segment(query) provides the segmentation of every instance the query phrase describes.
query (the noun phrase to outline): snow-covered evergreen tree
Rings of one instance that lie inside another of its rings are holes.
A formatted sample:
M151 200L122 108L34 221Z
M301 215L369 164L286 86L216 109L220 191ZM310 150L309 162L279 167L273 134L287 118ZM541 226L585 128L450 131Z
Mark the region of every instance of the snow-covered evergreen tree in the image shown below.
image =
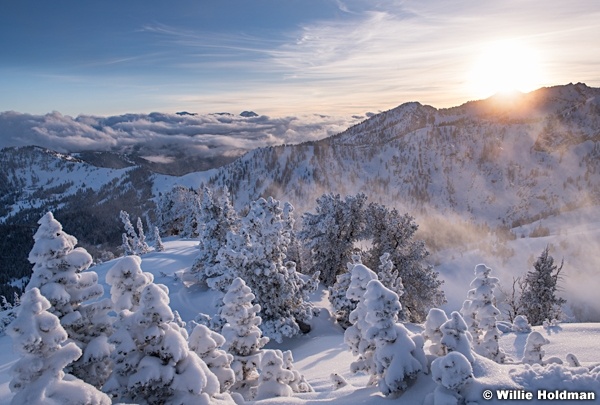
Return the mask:
M166 286L150 283L141 292L139 307L133 312L126 309L119 313L119 318L115 325L116 331L110 339L115 345L114 357L115 365L113 372L104 387L105 391L121 401L145 404L209 404L212 397L220 393L219 381L197 354L187 347L187 332L174 321L175 317L169 306L168 290Z
M138 216L137 223L137 233L131 222L129 214L125 211L121 210L120 213L120 218L125 228L125 233L122 234L122 239L123 243L122 245L125 255L141 255L149 252L150 248L146 242L146 238L143 229L141 218Z
M337 276L334 285L328 288L329 292L329 300L335 311L337 321L345 330L352 325L349 320L350 313L356 308L359 299L351 299L347 297L347 292L350 286L352 277L352 270L355 265L362 264L361 257L359 254L352 254L352 262L347 263L347 269L348 271Z
M438 358L433 361L431 365L431 371L433 379L438 385L433 393L429 394L432 398L432 403L436 405L456 405L465 403L466 392L469 384L473 379L473 371L472 366L468 359L460 352L451 352L446 355Z
M16 405L79 405L83 404L96 405L109 405L111 402L109 398L94 387L72 376L65 375L63 370L67 365L80 357L83 353L76 344L72 342L67 343L67 333L61 325L57 316L50 313L51 304L40 292L39 288L31 288L22 296L22 302L18 309L18 315L14 322L9 326L8 333L13 339L15 351L20 355L20 359L13 365L10 371L12 378L9 387L15 395L10 403Z
M216 195L208 188L204 188L202 199L199 211L200 213L199 219L200 225L198 250L199 248L199 253L194 263L189 271L185 276L187 281L198 283L206 283L212 288L224 287L230 280L224 283L220 282L223 274L226 271L221 264L219 257L219 251L227 242L227 234L230 232L236 232L238 228L238 217L236 212L232 205L228 191L224 189L220 196Z
M312 386L308 383L304 377L299 371L294 368L293 361L293 355L291 351L287 350L282 353L283 359L283 365L285 369L291 371L293 374L293 379L289 382L290 388L291 386L293 392L298 393L313 392Z
M194 328L188 340L189 348L197 354L206 364L211 372L213 372L219 380L221 393L227 391L235 382L235 374L231 367L231 363L234 356L221 349L225 342L225 338L217 332L210 330L207 326L198 324Z
M368 283L363 302L366 308L366 320L370 326L365 336L376 344L373 357L375 366L372 371L377 381L381 392L385 395L397 395L406 389L410 381L416 378L417 374L427 368L427 362L423 347L424 341L420 335L414 335L403 325L397 322L401 305L396 293L388 289L376 278Z
M545 353L541 346L548 344L550 342L545 338L544 338L540 332L534 331L529 334L527 338L524 350L522 361L523 363L532 364L543 364L543 357Z
M260 364L261 349L270 339L263 337L259 326L262 320L257 314L260 310L260 305L251 303L255 297L251 290L240 277L234 279L228 291L224 297L220 315L227 323L223 326L222 334L225 339L223 349L232 354L234 359L230 366L234 370L236 377L236 382L243 384L257 377L257 369Z
M127 256L118 260L116 264L108 270L106 277L106 283L111 286L110 294L115 311L127 310L134 311L139 307L141 292L148 284L152 283L154 278L151 273L143 272L141 268L142 259L138 256Z
M534 264L534 270L528 272L524 281L524 289L520 299L522 312L533 326L541 325L545 320L560 319L562 314L561 308L566 302L566 300L557 296L558 284L563 266L562 261L559 267L554 263L554 259L549 253L549 249L547 246Z
M199 226L201 223L199 219L200 209L200 195L193 189L182 186L176 186L169 192L160 196L157 206L157 216L159 223L159 227L163 234L168 236L175 235L187 238L194 238L198 236L200 231Z
M451 314L450 319L441 326L441 330L443 335L441 342L443 353L447 354L451 352L459 352L467 358L472 365L474 360L471 343L472 339L465 322L460 313L453 311Z
M162 252L165 248L163 244L162 240L160 236L160 232L158 227L154 226L153 230L154 236L154 245L155 251Z
M483 264L479 264L475 268L474 272L476 277L471 283L472 290L468 293L469 299L463 304L462 313L464 310L465 320L470 320L469 330L473 339L474 347L476 352L499 363L504 362L505 355L499 347L499 340L500 332L497 327L496 319L500 312L494 304L495 300L494 291L499 282L498 278L490 276L491 269Z
M441 289L442 281L438 279L438 273L425 260L429 254L423 241L415 239L415 234L419 226L414 222L414 218L407 214L401 215L396 209L392 209L380 204L370 203L365 215L369 218L368 236L372 237L372 247L369 251L365 263L373 268L379 265L380 257L385 253L389 253L388 259L392 262L402 281L404 288L402 298L404 312L408 315L411 322L423 322L430 308L438 307L445 302L444 294Z
M404 286L402 280L394 266L393 262L390 258L390 254L386 252L379 258L380 262L378 269L378 278L384 286L397 294L400 299L404 294ZM408 314L404 310L403 306L398 316L401 321L405 321L409 319Z
M344 334L344 340L354 355L359 357L356 361L351 364L351 372L364 371L374 376L372 371L374 367L373 358L373 352L375 345L372 339L367 338L366 334L370 324L366 321L367 309L364 302L364 297L369 281L377 279L377 275L370 269L361 263L353 265L350 284L346 293L347 298L357 302L356 308L350 313L349 320L351 326L347 328Z
M306 272L310 274L319 271L321 280L327 288L334 284L337 276L345 271L345 263L349 261L354 247L354 243L362 238L365 230L365 220L364 209L367 197L362 193L355 196L347 196L342 200L339 194L325 194L317 199L316 214L306 213L302 216L303 222L302 230L298 234L299 238L312 253L312 262Z
M287 203L282 207L279 201L272 198L261 199L253 201L246 216L241 220L240 235L234 240L231 232L227 247L221 250L219 257L223 257L223 263L229 268L236 271L238 276L244 279L256 296L255 301L261 306L262 330L265 335L279 342L285 337L292 337L300 331L300 324L307 324L312 317L312 306L308 299L307 285L295 270L295 263L286 260L286 254L290 239L290 228L286 225L291 220L283 218L283 211L291 212L291 206Z
M423 337L431 342L429 349L430 353L435 356L440 356L444 355L444 351L441 342L443 335L441 327L448 319L445 312L438 308L432 308L429 312L424 325Z
M29 255L29 260L33 265L33 273L26 290L38 288L51 304L50 312L58 317L68 336L83 351L83 355L68 368L69 372L91 384L100 387L108 376L110 369L110 348L105 341L111 332L111 319L107 313L113 308L109 299L97 301L104 293L102 285L98 284L98 275L88 269L92 263L92 258L86 250L80 247L76 247L77 239L63 231L61 225L49 211L37 222L40 226L34 236L34 245Z

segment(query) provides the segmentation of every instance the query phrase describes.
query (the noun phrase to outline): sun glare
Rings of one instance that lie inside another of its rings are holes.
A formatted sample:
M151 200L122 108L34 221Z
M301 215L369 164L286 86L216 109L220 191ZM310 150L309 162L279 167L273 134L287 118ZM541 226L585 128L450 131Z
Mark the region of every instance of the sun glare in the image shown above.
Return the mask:
M509 40L492 43L486 46L475 63L467 78L470 87L470 91L475 98L485 98L498 93L509 93L517 91L526 92L533 90L543 85L542 73L538 56L535 50L518 41Z

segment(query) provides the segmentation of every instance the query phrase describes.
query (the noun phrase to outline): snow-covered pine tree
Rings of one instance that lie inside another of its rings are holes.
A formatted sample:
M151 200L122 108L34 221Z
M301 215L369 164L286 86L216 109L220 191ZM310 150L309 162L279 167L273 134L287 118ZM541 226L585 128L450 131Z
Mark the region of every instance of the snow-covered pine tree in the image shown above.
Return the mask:
M139 216L137 220L137 233L131 222L129 214L125 211L121 210L120 213L120 218L125 228L125 233L122 234L123 245L122 245L125 255L141 255L149 252L150 248L146 242L146 238L143 229L142 221Z
M397 294L400 299L404 294L404 286L402 280L394 266L393 262L390 258L390 254L386 252L380 258L380 263L378 269L378 278L384 286ZM409 319L409 315L404 311L404 307L402 307L397 317L402 321L406 321Z
M259 326L262 320L257 314L260 310L260 305L251 303L255 297L251 290L239 276L232 281L231 285L223 300L224 305L221 309L220 315L227 323L223 326L222 335L226 340L222 348L234 356L231 366L235 373L238 385L246 384L251 380L256 380L258 374L257 369L260 364L261 349L270 339L263 337Z
M108 271L106 275L106 283L111 286L110 292L114 310L118 312L124 310L134 311L139 307L141 292L147 285L153 282L154 278L152 274L147 272L143 272L141 268L142 259L138 256L127 256L118 260Z
M504 363L505 355L499 347L499 340L500 332L497 327L496 318L501 313L495 306L494 290L497 286L499 282L498 278L490 276L491 269L483 264L479 264L474 268L475 278L471 283L472 290L469 291L469 300L463 304L463 310L470 309L466 312L471 322L469 326L469 330L473 339L474 349L478 354L491 359L499 363Z
M194 238L198 236L200 230L197 226L201 223L198 218L200 211L200 196L196 191L190 188L178 185L173 187L172 191L160 196L156 212L159 223L159 227L163 234L168 236L175 235L188 238Z
M160 236L160 232L158 227L154 226L153 230L154 236L154 245L155 251L160 252L164 251L165 247Z
M549 253L549 247L546 247L534 264L534 270L528 272L524 281L524 288L520 299L522 312L533 326L541 325L545 320L560 319L562 314L561 308L567 301L557 295L559 287L558 283L561 277L560 274L565 263L561 262L560 266L556 265L553 258Z
M25 291L38 288L51 304L49 311L58 317L69 338L84 352L79 359L69 366L68 371L77 377L100 388L110 372L110 348L106 342L107 338L112 332L112 321L108 314L113 304L107 299L97 301L105 293L102 285L98 284L98 275L88 269L92 263L92 258L86 250L80 247L75 247L77 239L63 231L61 225L54 217L49 211L37 222L40 226L34 236L34 245L29 255L29 260L33 265L33 273Z
M201 225L199 233L199 253L189 271L184 276L187 281L202 284L206 283L212 288L226 287L231 280L220 282L225 271L219 260L219 249L227 244L227 238L228 232L237 232L239 219L235 210L232 205L228 191L224 189L219 197L208 188L204 188L200 209L199 221Z
M465 322L460 313L453 311L451 314L450 319L441 326L441 330L443 335L441 342L442 348L444 355L454 351L459 352L465 356L472 365L474 362L474 357L472 351L471 341L472 339Z
M441 287L443 281L438 279L439 274L425 260L429 254L423 241L415 239L415 234L419 226L414 222L414 218L407 214L402 215L395 209L390 209L383 205L371 203L366 211L366 215L369 220L368 234L372 239L372 247L369 251L365 263L372 268L379 265L379 259L385 253L390 253L389 258L403 281L404 293L402 297L403 309L411 322L423 322L430 308L438 307L445 302L445 297Z
M438 308L431 308L425 322L423 334L424 339L431 341L429 352L435 356L444 356L444 351L441 342L443 335L441 327L448 319L445 312Z
M261 198L251 203L248 213L241 221L240 236L233 245L227 245L222 251L223 263L229 268L237 271L237 275L244 279L256 296L255 301L261 306L262 330L265 335L279 342L285 337L291 337L300 332L300 324L306 325L312 317L312 306L308 298L307 282L303 281L295 269L295 263L286 260L286 254L290 239L290 229L286 225L291 219L283 219L283 212L293 210L287 203L282 207L279 201L270 197L266 199Z
M168 290L166 286L150 283L142 290L139 307L133 312L126 310L119 312L119 319L115 324L116 332L110 339L115 345L114 357L115 365L113 372L104 387L105 391L121 401L148 404L185 404L190 403L207 405L212 402L211 398L219 394L220 390L219 381L197 354L188 348L187 339L187 332L174 321L175 317L169 306Z
M344 341L348 346L352 352L358 359L351 364L351 370L354 374L359 371L363 371L374 376L373 370L374 368L373 357L373 353L375 346L374 342L366 336L367 331L370 326L366 319L367 311L364 301L364 297L369 281L378 279L376 273L361 263L353 265L351 276L351 280L346 295L348 299L357 302L356 307L349 315L349 322L351 326L347 328L344 334ZM375 382L372 379L371 383Z
M427 369L427 362L423 347L424 340L418 335L413 335L403 324L397 323L397 315L402 308L396 293L388 289L375 278L368 283L363 302L366 308L365 320L370 324L365 336L374 342L375 346L373 358L375 367L371 371L378 382L380 391L385 395L396 395L406 390L410 381L415 379L418 373Z
M319 271L321 281L327 288L334 284L338 275L345 271L344 264L349 261L354 247L354 243L362 238L365 230L365 221L364 208L367 197L363 194L358 194L354 196L346 196L344 200L337 194L325 194L317 199L316 214L306 213L302 216L303 222L302 230L298 233L298 237L311 252L312 262L307 270L307 275Z
M79 405L83 404L96 405L108 405L112 403L107 396L92 386L72 376L66 376L63 370L67 365L81 356L82 352L73 341L66 344L67 335L57 316L50 313L51 304L40 292L39 288L31 288L22 296L22 302L18 309L18 314L14 322L8 327L8 333L13 339L15 351L20 355L20 359L13 365L10 371L12 378L9 385L11 391L15 393L11 403L15 405Z
M335 311L336 319L342 328L346 329L352 325L349 320L350 313L355 309L358 302L358 300L348 298L346 294L351 284L352 272L353 267L358 264L362 264L360 255L356 254L351 256L353 261L346 264L348 271L337 276L334 285L328 288L329 292L329 300Z
M194 328L188 340L189 348L197 354L206 364L211 372L213 372L219 380L221 393L227 391L235 382L235 374L231 367L231 363L234 356L221 349L225 342L225 338L217 332L211 330L205 325L198 324Z

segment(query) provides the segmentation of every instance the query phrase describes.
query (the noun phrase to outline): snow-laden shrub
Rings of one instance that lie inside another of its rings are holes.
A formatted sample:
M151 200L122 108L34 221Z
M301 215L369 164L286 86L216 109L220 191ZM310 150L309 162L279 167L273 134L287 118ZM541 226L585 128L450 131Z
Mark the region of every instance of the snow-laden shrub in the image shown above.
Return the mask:
M80 357L83 353L74 342L65 343L67 339L67 333L61 325L58 317L47 311L51 308L50 302L40 293L38 288L31 288L24 294L15 320L9 327L7 332L13 339L15 351L20 355L20 359L11 367L10 373L12 377L9 386L11 391L15 393L11 403L15 405L78 405L83 404L96 405L109 405L111 402L109 398L94 387L72 376L66 375L63 370L67 365Z
M527 317L524 315L519 315L515 317L515 318L512 325L512 331L516 332L517 333L530 333L531 331L531 326L528 321Z
M545 338L538 332L534 331L529 334L526 341L522 362L529 364L542 364L545 352L542 348L542 346L547 344L550 342Z
M283 353L279 350L264 350L260 364L260 375L258 379L258 385L252 390L253 394L253 399L260 400L275 397L288 397L293 396L293 391L290 384L294 379L294 373L284 367Z
M457 405L463 403L465 396L464 391L473 377L473 370L471 364L467 358L459 352L451 352L446 355L435 359L431 365L431 372L433 379L438 385L435 390L426 401L432 402L435 405Z
M194 352L205 362L208 367L217 377L219 381L221 392L227 391L235 382L235 373L231 368L231 364L234 356L221 349L225 342L225 338L218 333L211 330L206 325L196 325L191 334L188 341L189 347Z
M423 337L431 342L429 347L429 351L432 355L439 356L445 355L441 342L443 334L440 327L449 320L445 312L438 308L431 308L428 314L424 326Z
M39 227L34 236L34 245L29 255L29 260L33 265L33 272L26 291L37 288L50 303L49 311L58 317L69 338L83 351L83 356L68 366L67 371L89 383L97 387L101 386L109 375L111 365L109 360L110 348L104 344L108 335L112 333L112 319L107 315L113 306L109 299L97 300L104 294L104 290L98 279L96 272L88 270L92 262L92 258L86 250L80 247L75 247L78 239L62 231L62 226L49 211L38 221Z
M291 351L287 350L282 353L283 358L283 362L284 368L292 372L293 374L293 379L288 383L292 389L292 391L296 393L313 392L313 388L311 386L300 372L294 368L293 363L293 355Z

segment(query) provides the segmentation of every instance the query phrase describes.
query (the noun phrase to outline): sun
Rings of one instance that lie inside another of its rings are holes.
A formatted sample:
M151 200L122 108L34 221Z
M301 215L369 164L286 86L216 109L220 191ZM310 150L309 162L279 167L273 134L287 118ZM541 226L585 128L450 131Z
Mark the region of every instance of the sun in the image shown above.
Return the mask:
M474 63L473 67L468 73L467 81L470 87L469 91L476 98L486 98L498 93L527 92L543 86L543 74L538 54L535 49L521 41L513 40L503 40L486 45Z

